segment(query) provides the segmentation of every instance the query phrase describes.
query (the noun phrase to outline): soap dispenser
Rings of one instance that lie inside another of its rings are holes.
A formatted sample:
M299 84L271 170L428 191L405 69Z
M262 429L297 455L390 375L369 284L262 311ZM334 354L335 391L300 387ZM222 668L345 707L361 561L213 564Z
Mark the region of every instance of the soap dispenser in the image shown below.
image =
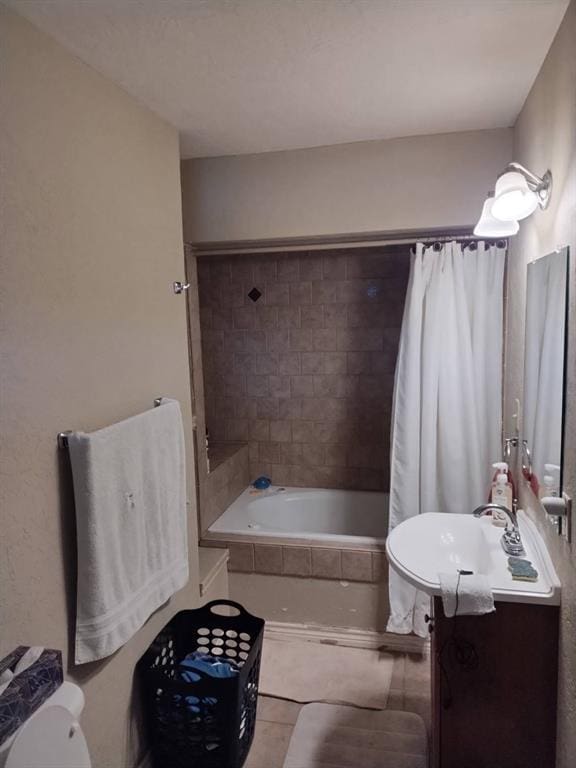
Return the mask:
M547 463L544 466L545 473L543 477L543 482L539 490L539 498L550 497L558 497L560 488L560 466L555 464Z
M513 501L513 497L512 488L509 482L508 471L508 465L504 462L496 462L493 466L497 471L492 487L491 494L491 502L505 507L512 511ZM498 527L506 527L508 520L508 516L502 511L496 509L492 511L492 524Z

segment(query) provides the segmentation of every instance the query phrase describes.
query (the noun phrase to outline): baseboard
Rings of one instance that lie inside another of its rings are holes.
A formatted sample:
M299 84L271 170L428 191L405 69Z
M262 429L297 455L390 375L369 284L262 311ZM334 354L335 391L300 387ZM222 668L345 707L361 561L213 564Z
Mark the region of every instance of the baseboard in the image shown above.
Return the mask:
M429 655L429 641L413 635L404 635L352 628L325 627L317 625L313 625L267 621L265 627L265 638L272 640L294 640L375 650L380 649L394 652L409 653L424 655Z

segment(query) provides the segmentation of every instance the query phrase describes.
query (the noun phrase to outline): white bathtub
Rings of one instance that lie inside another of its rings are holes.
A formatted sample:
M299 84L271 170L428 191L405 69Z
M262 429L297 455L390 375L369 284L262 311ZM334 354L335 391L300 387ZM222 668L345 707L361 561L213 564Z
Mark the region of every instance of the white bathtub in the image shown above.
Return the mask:
M388 520L388 494L379 492L333 490L271 486L268 490L259 492L251 487L247 488L208 529L208 537L224 539L228 536L286 539L310 542L322 542L327 546L382 547L386 539Z

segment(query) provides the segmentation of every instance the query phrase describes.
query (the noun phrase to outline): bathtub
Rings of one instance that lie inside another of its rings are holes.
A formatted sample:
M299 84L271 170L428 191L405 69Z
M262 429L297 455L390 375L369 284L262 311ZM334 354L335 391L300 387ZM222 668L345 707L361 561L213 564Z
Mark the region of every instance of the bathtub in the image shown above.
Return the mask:
M257 491L251 487L247 488L208 529L207 539L258 540L290 540L290 544L304 543L310 546L346 547L372 549L382 549L385 543L388 523L388 494L380 492L336 490L272 486L265 491Z

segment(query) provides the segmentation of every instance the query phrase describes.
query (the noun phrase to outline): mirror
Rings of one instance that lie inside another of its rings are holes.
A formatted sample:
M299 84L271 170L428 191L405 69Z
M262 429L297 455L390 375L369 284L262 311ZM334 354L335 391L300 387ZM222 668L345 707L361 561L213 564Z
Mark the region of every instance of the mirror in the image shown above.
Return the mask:
M531 455L531 471L525 467L525 472L535 493L541 498L545 496L560 496L562 492L562 462L567 334L568 252L567 246L528 264L527 271L527 288L525 342L523 437Z

